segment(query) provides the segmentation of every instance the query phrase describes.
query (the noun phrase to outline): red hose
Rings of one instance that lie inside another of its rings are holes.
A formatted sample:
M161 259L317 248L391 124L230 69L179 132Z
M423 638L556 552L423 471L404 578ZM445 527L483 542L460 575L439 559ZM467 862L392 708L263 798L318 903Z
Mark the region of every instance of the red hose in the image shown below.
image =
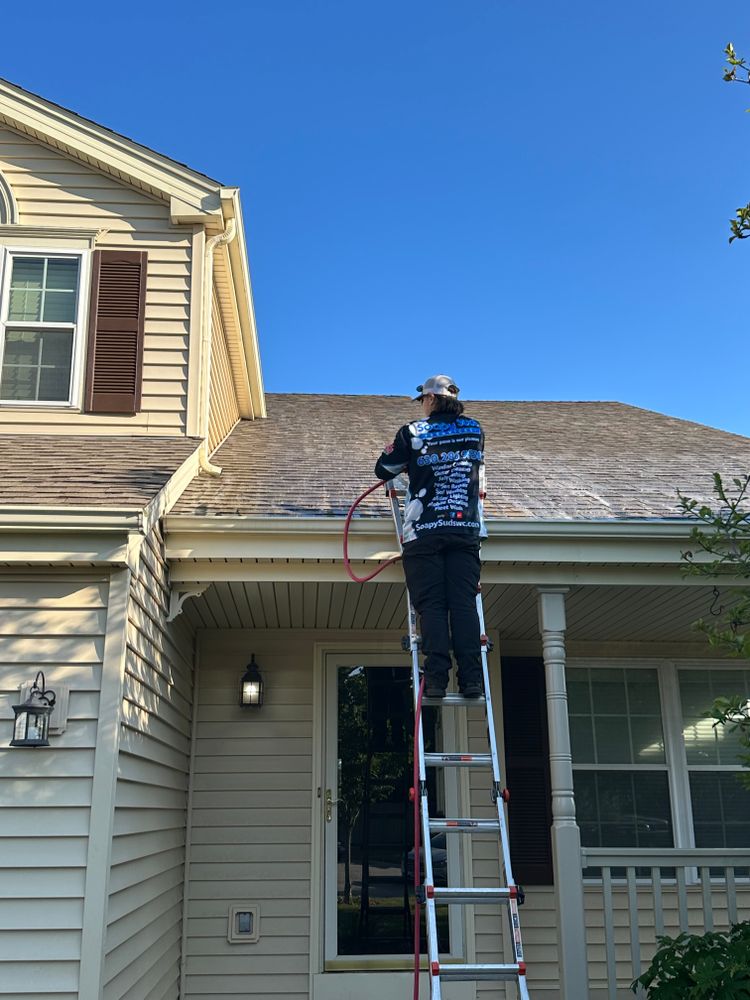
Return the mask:
M350 524L353 514L360 502L370 494L383 485L382 481L379 481L369 488L357 498L349 509L345 522L343 536L343 553L344 565L347 573L354 582L361 583L367 582L372 579L381 572L388 566L400 560L401 556L393 557L381 564L372 572L368 575L363 577L358 577L351 568L348 550L348 540Z
M421 944L420 939L420 920L421 914L418 893L420 882L421 867L420 818L420 798L418 752L418 734L420 729L422 701L425 682L424 676L420 682L414 724L413 764L414 844L414 877L415 899L414 936L415 947L414 958L414 977L413 1000L419 1000L419 984Z

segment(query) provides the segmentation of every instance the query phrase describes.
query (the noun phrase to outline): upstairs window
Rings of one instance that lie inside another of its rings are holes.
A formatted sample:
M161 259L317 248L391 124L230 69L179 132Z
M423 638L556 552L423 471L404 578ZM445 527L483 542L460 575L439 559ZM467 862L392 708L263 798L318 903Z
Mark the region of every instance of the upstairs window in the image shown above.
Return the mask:
M133 415L141 409L146 288L148 253L133 250L55 251L8 247L0 261L2 277L0 284L0 405L40 407L81 407L86 413ZM84 330L85 304L89 305L88 330Z
M6 255L2 293L0 297L0 402L16 405L72 405L79 377L77 360L82 321L81 279L84 257L79 253L56 254L14 250L9 250Z

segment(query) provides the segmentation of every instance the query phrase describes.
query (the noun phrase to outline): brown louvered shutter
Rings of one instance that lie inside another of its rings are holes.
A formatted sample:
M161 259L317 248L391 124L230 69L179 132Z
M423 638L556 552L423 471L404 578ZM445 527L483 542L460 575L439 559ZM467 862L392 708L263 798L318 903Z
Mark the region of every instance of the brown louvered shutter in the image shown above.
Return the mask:
M509 814L509 836L514 879L521 885L553 885L551 841L551 792L544 664L541 658L502 658L501 662L506 766L506 784L510 791Z
M84 408L86 412L134 414L140 409L143 356L143 341L146 285L147 253L139 251L99 250L94 252L93 259L88 350Z

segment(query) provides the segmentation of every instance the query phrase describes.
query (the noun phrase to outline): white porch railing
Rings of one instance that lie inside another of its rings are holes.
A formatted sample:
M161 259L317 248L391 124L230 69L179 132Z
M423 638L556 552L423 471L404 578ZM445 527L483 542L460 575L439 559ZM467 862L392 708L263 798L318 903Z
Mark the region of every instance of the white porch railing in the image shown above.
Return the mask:
M733 924L750 918L750 849L616 849L582 848L582 868L585 872L585 902L590 996L616 1000L633 996L628 985L647 968L655 951L657 937L666 934L674 936L683 931L693 933L727 929ZM646 997L642 990L637 996Z

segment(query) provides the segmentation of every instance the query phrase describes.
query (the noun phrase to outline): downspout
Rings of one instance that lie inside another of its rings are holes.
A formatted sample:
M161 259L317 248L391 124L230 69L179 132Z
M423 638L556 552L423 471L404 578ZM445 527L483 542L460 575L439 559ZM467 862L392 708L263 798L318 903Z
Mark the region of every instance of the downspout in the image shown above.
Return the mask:
M213 476L220 476L222 469L210 462L208 455L211 361L213 285L213 263L214 251L217 245L230 243L236 234L236 224L234 219L229 219L223 232L210 238L206 243L204 261L204 282L202 302L203 310L201 349L201 385L199 433L202 440L199 450L199 464L202 471Z

